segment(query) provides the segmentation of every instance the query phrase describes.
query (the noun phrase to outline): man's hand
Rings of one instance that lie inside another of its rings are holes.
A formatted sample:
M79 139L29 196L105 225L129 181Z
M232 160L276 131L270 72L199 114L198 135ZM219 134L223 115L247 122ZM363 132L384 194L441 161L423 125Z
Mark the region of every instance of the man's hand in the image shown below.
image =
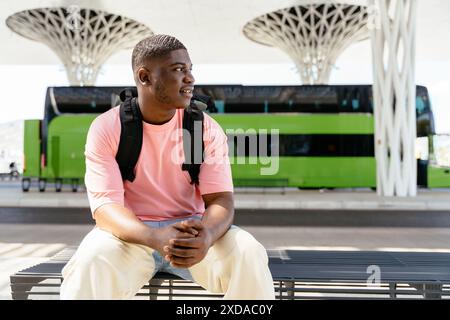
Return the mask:
M154 248L163 256L167 254L164 250L165 247L168 246L171 239L188 239L196 237L198 231L191 228L186 228L182 226L181 222L165 227L155 229L154 234L155 244Z
M163 247L165 259L170 262L173 267L184 268L188 268L200 262L206 255L212 244L212 238L209 232L200 220L188 220L172 225L181 232L175 237L169 240L169 244ZM186 234L191 235L186 237Z

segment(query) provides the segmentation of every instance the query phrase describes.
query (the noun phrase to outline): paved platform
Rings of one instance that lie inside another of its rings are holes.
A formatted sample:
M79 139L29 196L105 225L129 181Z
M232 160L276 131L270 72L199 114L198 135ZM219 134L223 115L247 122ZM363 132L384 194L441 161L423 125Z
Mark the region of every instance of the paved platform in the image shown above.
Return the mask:
M235 188L235 208L240 209L263 209L272 210L276 209L287 210L297 209L352 210L427 210L450 211L450 189L419 189L417 197L382 197L377 195L375 191L368 189L300 190L293 188ZM55 192L53 186L49 185L46 192L38 192L37 188L33 188L28 192L23 192L18 181L2 181L0 185L0 207L58 207L85 208L89 207L86 192L82 189L75 193L70 190L70 186L63 186L62 192Z

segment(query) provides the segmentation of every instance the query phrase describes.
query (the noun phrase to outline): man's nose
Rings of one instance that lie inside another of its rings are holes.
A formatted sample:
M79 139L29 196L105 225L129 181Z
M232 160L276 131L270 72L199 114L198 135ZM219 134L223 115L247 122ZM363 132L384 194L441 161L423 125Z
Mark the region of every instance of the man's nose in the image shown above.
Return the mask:
M187 71L187 73L185 75L184 81L187 83L194 83L195 81L195 79L191 71Z

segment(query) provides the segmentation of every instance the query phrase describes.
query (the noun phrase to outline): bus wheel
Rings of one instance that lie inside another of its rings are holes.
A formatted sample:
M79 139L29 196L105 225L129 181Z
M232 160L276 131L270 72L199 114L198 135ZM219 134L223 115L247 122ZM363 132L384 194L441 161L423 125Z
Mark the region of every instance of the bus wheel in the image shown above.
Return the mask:
M56 179L55 180L55 188L56 192L61 192L62 186L62 179L58 178Z
M23 178L22 181L22 189L24 192L28 192L30 188L31 182L30 178Z
M46 186L46 179L39 178L38 183L38 187L40 192L45 192Z
M72 192L77 192L79 184L78 183L78 179L72 179Z

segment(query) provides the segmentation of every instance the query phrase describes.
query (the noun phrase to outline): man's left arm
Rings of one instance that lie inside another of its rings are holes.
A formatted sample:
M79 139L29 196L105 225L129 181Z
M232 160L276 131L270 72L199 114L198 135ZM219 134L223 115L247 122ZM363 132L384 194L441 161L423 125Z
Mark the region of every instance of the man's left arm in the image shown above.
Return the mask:
M234 213L233 185L229 155L227 137L217 122L205 114L205 137L207 141L205 144L205 160L201 167L199 178L200 182L199 187L205 206L206 210L203 216L202 222L206 230L210 233L211 239L211 245L226 233L233 221Z
M221 192L219 193L206 194L202 196L205 203L206 210L202 220L204 228L209 232L211 239L211 245L213 244L227 232L233 221L234 215L234 209L233 192Z

